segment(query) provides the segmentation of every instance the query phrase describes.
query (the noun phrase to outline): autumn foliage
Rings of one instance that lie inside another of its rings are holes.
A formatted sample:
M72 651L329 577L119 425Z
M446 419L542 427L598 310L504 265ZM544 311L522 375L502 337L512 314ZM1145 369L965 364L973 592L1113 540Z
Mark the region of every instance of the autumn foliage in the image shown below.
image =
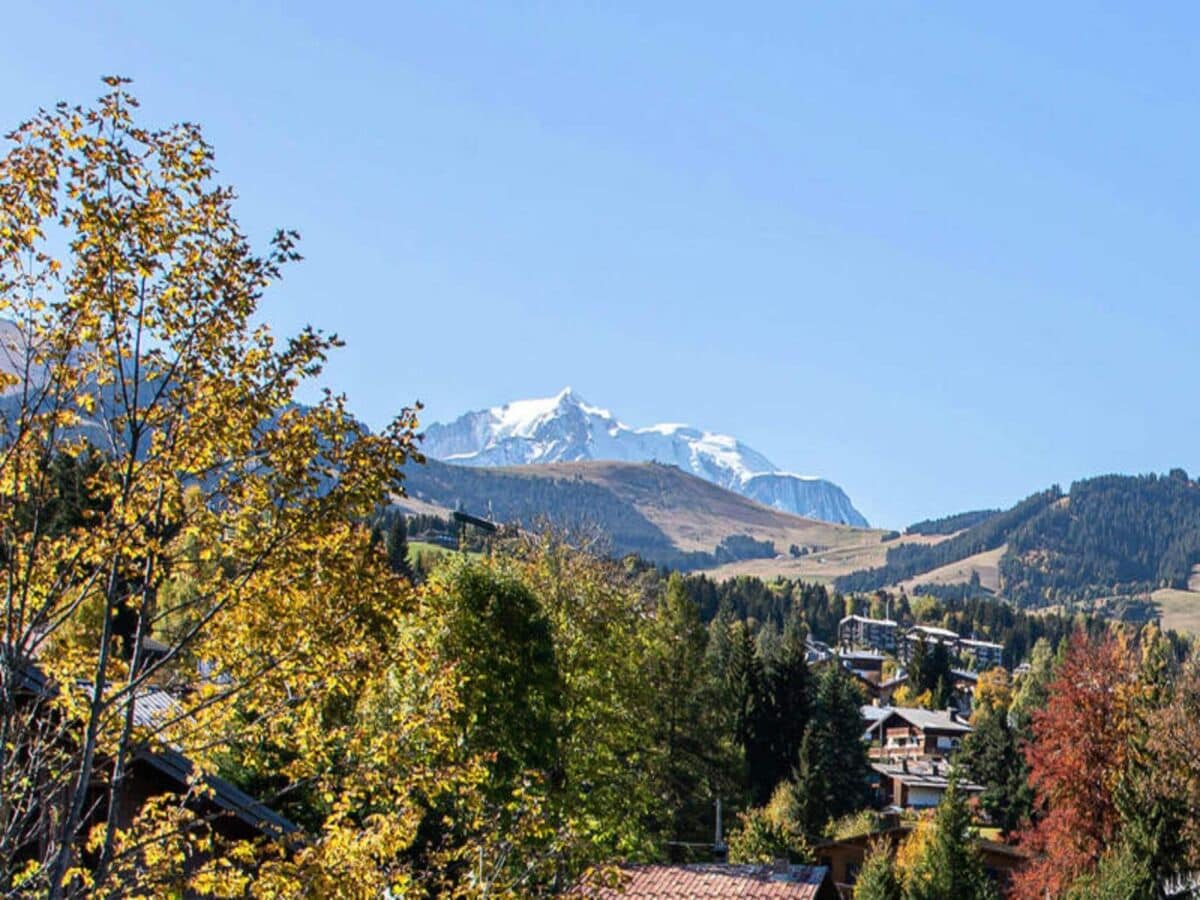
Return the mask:
M1023 843L1038 856L1018 877L1013 896L1032 899L1059 895L1077 878L1092 869L1116 837L1121 822L1114 792L1125 770L1136 672L1129 649L1115 637L1091 639L1079 631L1071 639L1066 657L1049 687L1047 706L1033 714L1034 739L1025 749L1041 820L1023 836Z

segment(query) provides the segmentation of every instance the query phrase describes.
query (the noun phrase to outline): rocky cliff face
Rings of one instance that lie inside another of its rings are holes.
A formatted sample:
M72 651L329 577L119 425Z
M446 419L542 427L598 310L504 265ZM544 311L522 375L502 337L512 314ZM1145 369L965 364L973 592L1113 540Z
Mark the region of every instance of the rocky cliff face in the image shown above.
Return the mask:
M450 463L473 466L498 466L593 460L666 463L762 503L787 512L831 522L863 527L868 524L839 486L821 478L800 476L778 470L766 457L732 437L676 424L665 424L635 429L623 424L606 410L589 404L568 388L551 398L517 401L495 408L467 413L450 423L431 425L426 431L423 449L427 455Z

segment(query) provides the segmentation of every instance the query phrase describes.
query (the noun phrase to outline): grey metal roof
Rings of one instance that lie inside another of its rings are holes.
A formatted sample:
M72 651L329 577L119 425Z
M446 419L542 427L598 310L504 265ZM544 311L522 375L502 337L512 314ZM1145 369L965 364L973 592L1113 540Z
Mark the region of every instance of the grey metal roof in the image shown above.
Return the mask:
M974 730L969 725L952 719L949 713L943 710L933 711L920 708L890 707L888 712L901 718L922 731L928 730L949 731L966 734ZM870 728L878 728L880 724L889 717L885 715L877 720Z
M911 787L924 787L946 789L949 783L950 769L946 763L935 764L917 761L909 761L906 766L900 763L872 763L872 769L882 775ZM957 779L957 785L961 790L973 793L983 791L984 787L964 779Z

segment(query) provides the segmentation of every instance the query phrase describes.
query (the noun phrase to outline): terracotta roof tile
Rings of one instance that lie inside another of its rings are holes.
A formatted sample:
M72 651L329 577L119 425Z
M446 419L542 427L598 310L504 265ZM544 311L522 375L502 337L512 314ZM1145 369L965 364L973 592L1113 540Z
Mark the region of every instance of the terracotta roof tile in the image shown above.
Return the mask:
M696 865L646 865L623 867L621 886L593 888L578 886L570 892L573 896L601 898L698 898L748 898L770 900L777 898L815 900L828 873L827 868L812 866L790 866L780 871L769 865L700 864Z

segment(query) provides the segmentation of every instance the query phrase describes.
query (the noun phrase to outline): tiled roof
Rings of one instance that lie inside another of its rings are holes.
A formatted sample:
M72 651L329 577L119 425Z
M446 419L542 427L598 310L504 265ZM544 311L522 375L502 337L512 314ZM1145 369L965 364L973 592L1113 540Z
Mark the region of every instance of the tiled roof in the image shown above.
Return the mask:
M571 895L601 898L722 898L817 898L823 883L828 877L828 868L813 866L790 866L778 871L771 865L700 864L696 865L642 865L623 868L621 886L593 888L578 886L571 891Z

